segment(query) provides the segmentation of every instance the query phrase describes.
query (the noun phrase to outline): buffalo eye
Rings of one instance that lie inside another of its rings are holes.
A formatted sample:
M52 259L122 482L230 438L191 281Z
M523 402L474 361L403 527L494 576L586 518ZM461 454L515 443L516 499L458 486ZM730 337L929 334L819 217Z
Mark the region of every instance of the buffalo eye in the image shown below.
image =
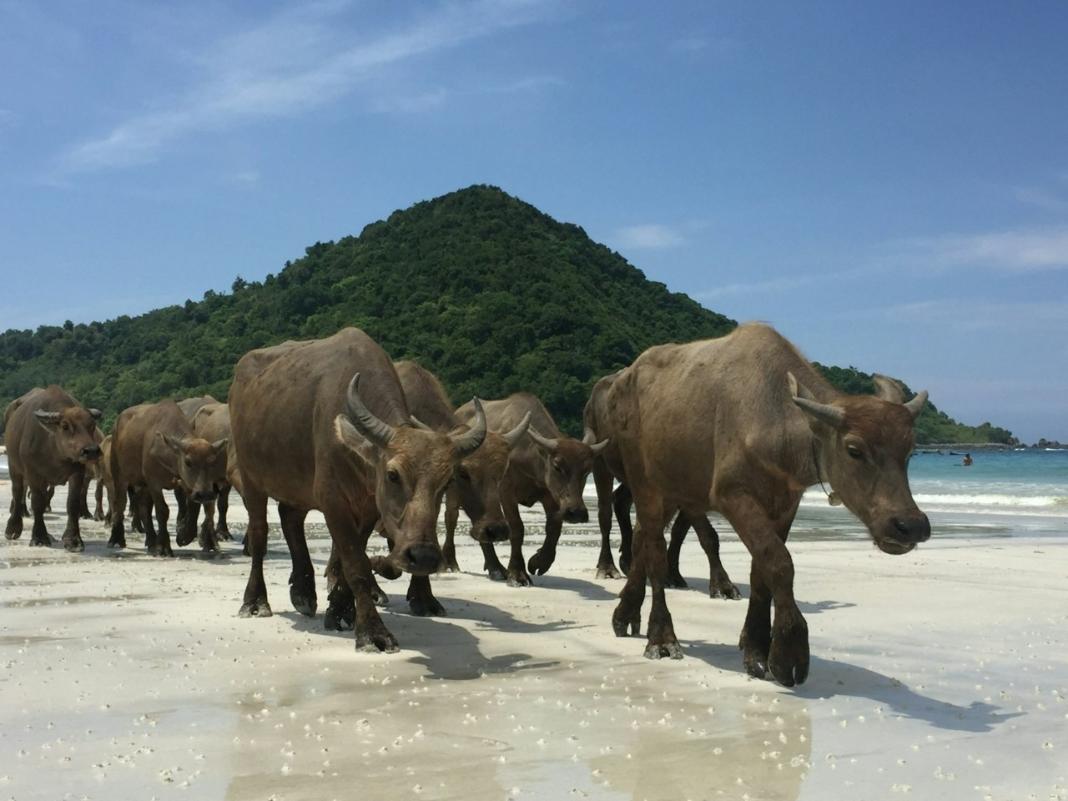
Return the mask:
M185 457L184 460L185 464L187 468L191 468L193 467L193 463L191 459L189 457Z
M469 472L465 467L460 467L457 471L458 477L465 481L470 481L471 477Z
M853 459L860 460L864 458L864 455L861 449L855 445L849 443L846 447L848 455Z
M71 429L69 424L65 421L64 420L61 424L61 429L65 432L70 432Z
M555 470L559 473L564 473L564 466L562 462L557 460L553 462L553 466Z
M400 484L400 474L396 469L390 468L387 472L387 478L391 483L396 484Z

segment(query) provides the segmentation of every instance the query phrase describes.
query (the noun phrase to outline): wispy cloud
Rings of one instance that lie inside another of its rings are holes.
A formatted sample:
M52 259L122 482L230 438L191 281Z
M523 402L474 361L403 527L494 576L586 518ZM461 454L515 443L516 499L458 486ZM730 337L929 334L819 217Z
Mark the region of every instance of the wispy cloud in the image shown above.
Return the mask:
M1063 269L1068 268L1068 225L998 231L994 232L915 239L902 243L906 251L935 265L946 267L975 265L1016 272L1027 272Z
M860 315L881 314L890 319L903 322L936 322L940 328L950 324L955 330L974 331L987 329L994 330L1004 330L1006 325L1012 325L1014 329L1024 327L1033 330L1063 329L1064 321L1068 319L1068 301L1058 300L1028 301L991 301L981 298L954 297L950 299L932 299L853 312Z
M477 0L466 3L446 3L401 29L352 42L355 37L339 17L346 5L332 1L281 13L257 27L218 42L194 59L204 73L202 80L184 95L161 102L156 109L130 117L102 136L78 143L60 157L59 175L144 164L156 160L166 147L193 134L223 130L256 119L294 115L336 100L387 67L534 21L544 13L546 4L537 0Z
M686 240L681 231L672 226L660 224L640 224L620 228L615 232L613 239L619 246L630 248L645 248L652 249L676 247L684 244Z
M697 300L709 300L727 297L757 294L763 295L777 294L815 285L833 286L844 280L870 277L889 270L885 265L873 264L854 268L817 273L795 273L749 282L738 282L712 287L693 294Z
M1037 188L1029 187L1017 187L1014 191L1014 196L1019 202L1050 212L1060 214L1068 214L1068 200L1052 192Z

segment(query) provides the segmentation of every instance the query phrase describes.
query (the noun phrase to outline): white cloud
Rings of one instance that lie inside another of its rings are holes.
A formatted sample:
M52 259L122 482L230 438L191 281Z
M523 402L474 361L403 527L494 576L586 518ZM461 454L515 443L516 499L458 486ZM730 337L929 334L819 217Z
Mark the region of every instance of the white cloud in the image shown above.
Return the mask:
M984 266L1014 272L1028 272L1068 268L1068 225L1000 231L995 232L916 239L902 243L911 255L944 267L968 265Z
M1007 325L1018 331L1025 329L1033 331L1064 330L1068 316L1068 302L1059 300L1027 301L994 301L956 297L951 299L937 299L906 303L855 313L861 315L879 313L892 320L907 322L936 322L941 327L951 327L956 330L973 331L985 330L1004 331Z
M1068 213L1068 201L1054 193L1031 187L1019 187L1014 190L1014 196L1019 202L1036 207L1045 211L1061 214Z
M686 241L683 235L675 227L659 224L639 224L618 229L613 238L621 247L630 248L668 248L682 245Z
M167 145L195 133L223 130L244 122L267 117L291 116L340 98L384 68L498 32L536 20L544 5L538 0L477 0L465 4L447 3L403 29L360 39L338 19L341 3L320 3L297 11L283 12L257 27L221 41L194 59L204 73L203 81L183 96L171 99L164 107L134 116L117 125L106 135L77 144L61 156L60 174L92 171L153 162Z

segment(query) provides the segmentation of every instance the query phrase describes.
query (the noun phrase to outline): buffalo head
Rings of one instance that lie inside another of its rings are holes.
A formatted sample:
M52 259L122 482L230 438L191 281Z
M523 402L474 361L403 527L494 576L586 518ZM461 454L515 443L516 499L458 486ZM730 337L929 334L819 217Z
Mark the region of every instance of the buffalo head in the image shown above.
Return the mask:
M210 442L198 437L177 437L158 431L156 437L172 455L174 461L176 474L183 488L194 502L204 504L215 499L218 485L225 483L227 462L227 439Z
M348 385L346 413L335 416L334 428L336 438L374 472L375 498L383 533L393 544L389 560L395 568L417 575L429 575L437 570L442 560L442 553L437 537L437 522L443 495L464 457L474 453L482 444L486 436L486 420L480 401L475 399L476 418L471 427L461 432L446 434L412 426L394 427L375 416L360 399L358 372Z
M926 390L905 403L902 388L895 381L880 376L876 378L877 394L873 396L840 396L829 404L820 402L789 373L788 380L793 401L806 415L815 438L813 454L820 477L827 480L844 505L866 525L876 545L885 553L897 555L906 553L930 537L930 525L927 517L917 507L910 491L907 473L908 461L914 446L914 423L927 399Z
M100 456L100 450L96 424L102 413L96 409L85 409L79 406L70 406L60 411L37 410L34 414L37 422L52 434L55 445L64 460L84 464L97 460Z
M527 432L543 455L544 474L543 479L550 494L561 510L564 521L571 523L583 523L588 521L588 511L583 500L583 491L595 456L608 445L609 440L597 441L593 431L587 428L581 441L566 437L548 439L531 427Z

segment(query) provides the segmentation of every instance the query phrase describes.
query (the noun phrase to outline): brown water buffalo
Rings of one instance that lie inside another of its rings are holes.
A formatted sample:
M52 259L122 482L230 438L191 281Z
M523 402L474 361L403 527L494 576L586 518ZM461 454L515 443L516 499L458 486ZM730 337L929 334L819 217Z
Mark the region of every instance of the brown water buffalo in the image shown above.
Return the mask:
M196 408L191 417L187 414L193 428L194 435L210 442L225 440L229 442L231 436L229 410L227 405L205 396L205 398L188 399L178 404L181 409L183 402L190 406L192 401L197 401ZM216 499L203 504L205 518L198 534L199 542L204 550L218 550L218 540L232 540L226 520L230 488L229 479L224 477L216 487L218 493ZM179 547L188 544L185 538L196 530L201 504L189 500L185 492L178 489L175 494L179 509L178 524L182 529L175 539ZM230 471L229 462L231 449L227 450L227 475ZM185 515L192 515L192 521L185 523ZM214 521L218 509L218 524Z
M101 455L95 466L95 475L97 482L95 497L96 504L94 514L94 519L99 522L110 522L112 509L114 504L110 465L111 435L106 435L100 443ZM105 514L103 503L103 497L106 492L108 508Z
M23 498L28 488L34 518L30 546L51 546L52 541L44 522L48 487L69 482L67 504L67 524L62 539L65 550L77 552L84 550L79 525L86 465L99 458L100 448L96 440L96 423L102 413L98 410L85 408L58 386L34 389L9 404L5 412L5 439L11 480L13 504L6 528L7 539L19 539L23 526L21 510L14 500Z
M167 524L170 512L163 495L165 490L182 489L194 502L205 503L215 498L215 485L225 480L227 440L210 442L195 436L191 425L174 401L166 400L153 404L144 404L128 408L120 414L115 424L111 447L111 468L113 488L112 531L108 547L125 548L124 515L128 489L134 489L145 530L146 549L151 555L173 556ZM155 510L158 529L153 525L152 506ZM188 543L195 535L195 531L184 539ZM187 517L186 535L190 527Z
M911 498L906 465L914 444L914 422L927 398L924 391L906 403L898 384L879 378L877 396L848 396L837 392L787 340L766 325L748 323L724 338L651 347L619 375L608 393L608 412L636 510L634 560L612 620L616 635L637 634L647 579L652 589L646 657L682 657L665 599L667 565L663 530L677 509L694 518L713 508L726 517L752 555L750 601L740 640L746 671L758 678L769 672L786 687L805 681L809 666L808 630L793 595L793 564L785 542L805 488L823 481L867 527L876 545L887 554L904 554L930 537L930 524Z
M446 538L443 550L443 570L459 571L456 560L454 537L461 507L471 521L470 535L478 542L489 543L507 540L509 531L500 500L500 485L508 465L510 451L525 436L530 418L529 413L511 430L503 433L487 432L483 446L462 461L446 495ZM437 377L413 361L400 361L395 364L414 422L444 433L467 427L460 422L446 392Z
M630 513L632 502L618 448L613 442L612 419L607 412L608 393L619 372L601 378L595 385L584 409L584 426L598 438L608 440L609 444L594 460L593 475L598 497L598 513L602 542L596 570L599 578L622 578L615 566L610 548L610 536L614 509L621 533L620 565L625 573L628 569L631 556L632 532ZM668 586L683 588L688 585L678 569L681 546L690 527L695 529L709 564L709 597L740 598L740 593L729 577L719 558L719 535L703 513L692 520L684 513L680 511L672 527L668 556ZM613 493L613 480L618 480L620 484Z
M562 435L548 411L536 397L528 393L516 393L505 399L485 402L484 406L489 428L496 431L512 431L525 419L529 418L528 438L513 447L500 489L502 507L508 524L511 552L507 570L500 562L491 543L482 543L486 569L491 577L498 580L506 579L510 586L530 586L530 573L545 574L555 559L555 550L564 522L581 523L588 521L588 512L583 499L583 490L595 457L608 443L595 441L591 432L581 441ZM540 502L546 515L546 533L544 545L530 558L529 565L524 563L522 551L524 528L518 509L519 503L528 507ZM469 403L457 410L458 419L469 421L475 411Z
M425 577L439 569L442 556L435 531L441 500L462 459L482 445L486 431L485 416L476 414L468 431L451 435L413 427L404 393L391 360L375 341L359 329L347 328L326 339L288 343L247 353L237 364L229 398L233 439L240 468L241 491L249 516L247 535L253 562L240 613L243 617L271 615L263 574L267 532L266 507L268 497L278 500L282 528L292 555L291 600L298 611L314 615L316 605L315 582L302 523L310 509L323 512L340 564L340 575L329 594L328 623L352 617L357 649L393 651L399 646L381 619L372 601L372 561L365 552L368 538L378 522L391 545L390 555L373 560L377 570L394 578L402 571Z

